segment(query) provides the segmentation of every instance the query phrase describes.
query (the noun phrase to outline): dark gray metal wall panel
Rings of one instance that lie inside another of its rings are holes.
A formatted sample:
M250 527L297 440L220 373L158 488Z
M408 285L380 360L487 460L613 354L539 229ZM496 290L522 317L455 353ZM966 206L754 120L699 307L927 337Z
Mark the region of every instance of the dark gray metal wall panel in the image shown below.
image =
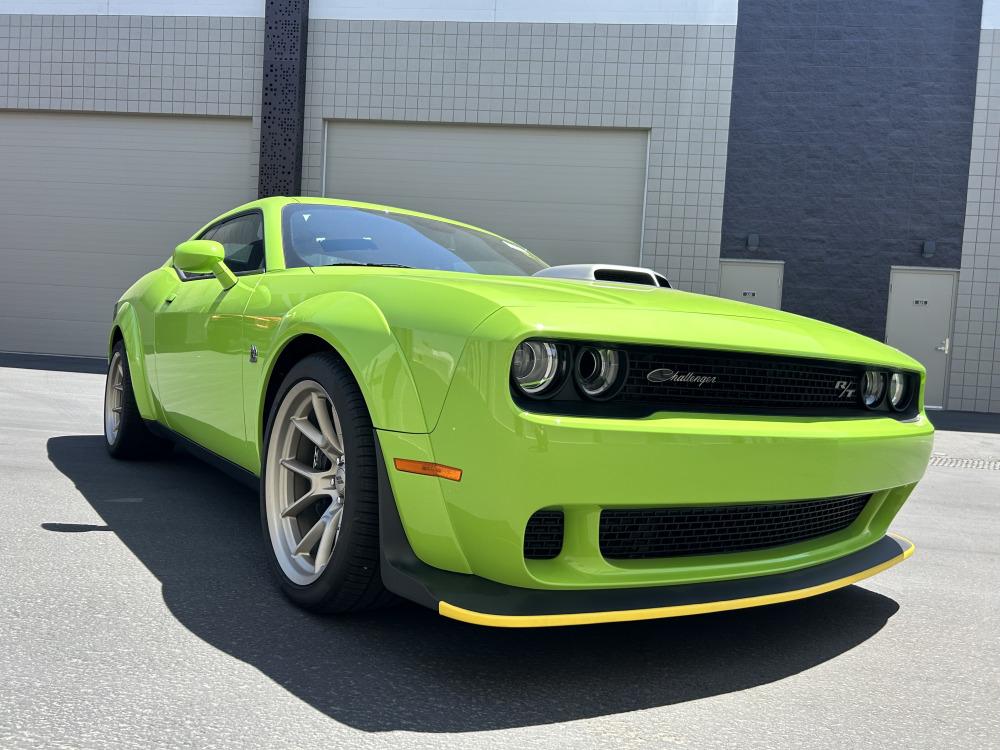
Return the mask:
M308 0L267 0L265 7L265 31L263 64L259 180L258 197L276 195L296 195L300 192L302 164L308 10Z
M740 0L736 43L721 256L785 260L783 307L881 338L884 334L890 264L959 267L967 188L982 0L785 0ZM933 258L920 257L925 239L937 243ZM747 234L759 234L759 251L747 252Z

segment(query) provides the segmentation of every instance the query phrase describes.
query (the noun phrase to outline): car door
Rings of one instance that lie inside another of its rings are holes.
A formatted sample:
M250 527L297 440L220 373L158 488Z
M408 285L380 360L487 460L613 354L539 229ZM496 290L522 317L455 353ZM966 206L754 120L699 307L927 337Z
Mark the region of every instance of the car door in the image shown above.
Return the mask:
M263 215L259 210L222 220L201 234L198 239L210 239L221 243L225 250L226 264L237 276L237 283L227 291L212 274L192 275L177 271L177 285L154 315L154 355L158 395L168 426L175 431L223 457L235 461L244 454L246 441L242 385L242 363L249 355L244 343L243 320L247 303L264 270Z

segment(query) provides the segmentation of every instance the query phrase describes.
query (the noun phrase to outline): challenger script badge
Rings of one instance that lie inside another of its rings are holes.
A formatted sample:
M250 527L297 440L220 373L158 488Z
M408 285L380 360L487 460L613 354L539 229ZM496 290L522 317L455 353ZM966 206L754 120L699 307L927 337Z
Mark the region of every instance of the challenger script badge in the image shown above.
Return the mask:
M691 383L696 384L699 388L706 384L713 384L717 381L717 377L701 375L691 372L680 372L667 368L661 368L649 372L647 375L647 381L655 383L670 382Z

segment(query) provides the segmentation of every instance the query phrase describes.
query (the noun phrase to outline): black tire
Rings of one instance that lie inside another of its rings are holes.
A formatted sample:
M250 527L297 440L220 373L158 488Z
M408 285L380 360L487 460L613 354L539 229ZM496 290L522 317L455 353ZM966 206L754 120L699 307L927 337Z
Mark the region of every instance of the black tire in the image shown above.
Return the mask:
M311 611L326 613L351 613L381 607L396 600L381 584L377 471L373 426L364 398L350 370L337 354L329 352L309 355L295 365L284 379L269 410L262 451L260 494L261 521L267 557L280 589L294 604ZM289 578L279 564L268 526L266 498L268 456L275 419L284 398L295 385L304 380L311 380L321 385L329 395L340 419L346 462L346 494L340 531L329 563L316 580L306 585L300 585Z
M105 397L105 420L107 421L108 402L111 394L110 379L117 360L121 362L122 371L120 411L120 420L117 431L113 434L105 427L105 444L110 455L115 458L127 460L158 459L169 455L173 447L172 443L157 437L148 428L143 420L136 403L126 351L124 344L120 339L113 347L108 367Z

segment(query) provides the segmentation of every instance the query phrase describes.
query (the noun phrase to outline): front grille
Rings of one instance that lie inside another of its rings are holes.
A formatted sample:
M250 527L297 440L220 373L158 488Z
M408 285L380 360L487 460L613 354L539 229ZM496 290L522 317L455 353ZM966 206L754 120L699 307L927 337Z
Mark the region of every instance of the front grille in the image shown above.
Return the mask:
M864 408L860 398L864 367L830 361L732 352L644 346L628 346L629 373L617 399L625 403L663 409L746 411L789 410L856 410Z
M692 506L639 509L606 509L601 512L599 536L601 553L607 559L642 559L730 553L789 544L829 534L846 528L857 519L871 495L866 494L814 500L717 506Z
M560 511L537 511L530 518L526 526L524 540L524 558L529 559L552 559L558 556L562 549L564 530L564 514Z

